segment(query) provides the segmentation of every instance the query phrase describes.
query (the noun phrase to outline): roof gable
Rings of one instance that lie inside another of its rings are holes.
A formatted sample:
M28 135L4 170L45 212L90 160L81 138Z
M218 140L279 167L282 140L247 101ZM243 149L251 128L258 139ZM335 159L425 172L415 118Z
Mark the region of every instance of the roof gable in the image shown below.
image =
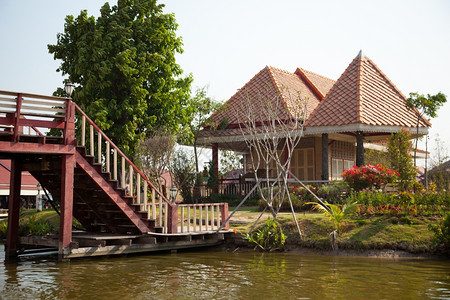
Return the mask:
M277 108L277 113L280 119L285 120L290 118L294 115L293 110L298 106L298 96L306 100L306 111L307 117L312 113L321 100L304 80L296 74L272 67L267 66L259 72L230 98L222 107L211 116L209 120L214 126L235 125L242 123L236 111L246 99L250 99L254 105L257 123L266 121L262 112L262 108L266 100L279 101L272 106Z
M383 125L388 126L413 127L417 126L417 118L418 114L417 110L409 109L406 105L406 98L374 63L361 52L350 64L332 88L328 94L312 114L306 124L307 127L324 126L336 126L354 124L361 124L377 126ZM430 127L430 123L420 115L420 127Z

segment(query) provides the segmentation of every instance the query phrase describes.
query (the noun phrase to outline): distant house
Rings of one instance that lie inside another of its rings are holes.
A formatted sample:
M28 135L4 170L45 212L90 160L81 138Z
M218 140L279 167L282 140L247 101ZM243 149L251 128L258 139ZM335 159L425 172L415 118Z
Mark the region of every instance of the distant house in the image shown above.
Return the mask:
M34 207L37 194L38 194L37 186L38 182L29 172L24 171L22 174L21 197L23 206L26 208ZM8 204L10 189L10 172L11 164L10 160L6 160L2 159L0 162L0 209L8 209ZM42 190L41 193L42 196Z
M216 129L206 126L198 135L198 144L204 147L210 147L213 151L213 161L217 161L218 149L239 151L244 154L246 169L250 166L250 150L245 142L245 136L238 127L241 122L231 108L241 104L244 98L250 98L254 101L266 101L270 99L276 99L284 109L279 111L291 111L296 108L289 104L289 95L299 94L306 102L306 116L301 140L293 155L291 170L299 179L305 181L330 180L339 179L344 169L364 164L364 148L380 148L379 144L387 141L392 134L406 128L415 138L417 122L419 120L418 136L426 135L431 124L416 110L406 107L406 98L379 68L373 61L360 52L336 81L298 67L293 73L268 66L264 68L258 73L209 118L211 123L224 124ZM258 99L264 89L264 95L270 95L265 99ZM291 118L280 113L280 120ZM265 122L263 114L257 122Z

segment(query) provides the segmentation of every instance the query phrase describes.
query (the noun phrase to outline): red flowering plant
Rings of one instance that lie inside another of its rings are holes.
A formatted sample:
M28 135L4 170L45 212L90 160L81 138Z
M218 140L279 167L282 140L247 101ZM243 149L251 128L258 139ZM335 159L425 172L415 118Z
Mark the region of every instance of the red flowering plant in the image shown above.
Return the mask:
M354 166L353 168L345 170L342 174L343 179L350 187L356 191L360 191L364 189L379 189L388 183L392 183L399 175L397 171L388 168L380 164L374 165L369 164L360 167Z

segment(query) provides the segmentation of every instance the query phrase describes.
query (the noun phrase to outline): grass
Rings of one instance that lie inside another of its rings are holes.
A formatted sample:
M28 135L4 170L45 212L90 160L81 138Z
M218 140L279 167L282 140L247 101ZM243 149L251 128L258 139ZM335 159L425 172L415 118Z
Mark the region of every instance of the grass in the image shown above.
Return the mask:
M338 238L338 243L339 249L358 250L387 249L407 251L413 253L429 253L433 251L432 242L433 234L428 228L429 223L436 224L440 218L434 217L388 216L378 216L370 218L360 217L352 217L343 223L341 232ZM334 230L332 222L320 213L305 212L296 214L297 219L302 232L303 238L300 238L291 213L280 213L278 219L288 237L287 244L293 247L305 247L323 250L331 250L331 245L328 235ZM241 221L236 224L231 223L231 228L235 229L243 233L247 233L259 215L255 207L245 207L238 210L231 221ZM270 214L266 212L256 226L258 228ZM246 219L246 224L241 222Z

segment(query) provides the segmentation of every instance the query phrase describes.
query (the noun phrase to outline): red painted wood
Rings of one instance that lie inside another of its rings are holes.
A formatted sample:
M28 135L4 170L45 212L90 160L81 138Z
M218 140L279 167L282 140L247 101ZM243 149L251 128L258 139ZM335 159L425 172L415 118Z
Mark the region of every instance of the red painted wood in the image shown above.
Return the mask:
M75 155L63 155L62 158L61 183L61 194L60 205L61 209L60 220L59 245L59 255L65 255L70 253L70 245L72 241L72 230L73 208L73 200L74 178L75 159Z
M85 117L89 124L93 126L97 132L101 134L103 139L106 141L110 143L111 148L116 150L119 155L120 156L124 158L127 163L133 167L134 172L140 174L142 178L146 181L147 181L149 187L157 193L169 206L173 206L173 204L168 200L166 196L157 189L155 187L152 182L148 179L142 171L136 167L132 161L109 139L103 131L101 131L99 127L85 114L77 104L73 103L77 111Z
M46 154L73 154L76 149L76 145L70 145L48 144L42 144L19 142L21 143L8 142L4 142L0 141L0 152L7 153L23 153Z
M178 227L178 208L175 204L175 206L168 206L168 233L177 233Z
M76 144L75 137L75 107L73 101L72 103L70 99L66 102L66 110L65 123L64 134L63 134L66 146L67 145L74 145Z
M111 200L115 202L118 207L122 210L133 223L142 233L146 233L151 231L136 212L130 207L116 190L112 187L110 183L101 176L97 171L81 154L77 152L76 155L76 161L77 165L83 169L105 193L109 196Z
M212 145L212 164L213 170L216 180L216 181L215 185L213 189L213 193L218 193L218 181L219 177L218 168L218 150L219 152L218 144L216 143Z
M10 185L9 210L8 221L7 235L6 246L6 257L12 257L17 256L17 248L18 232L19 224L20 202L21 178L21 166L19 161L15 159L11 159Z
M20 115L22 100L22 94L19 93L17 96L16 106L16 110L14 126L13 139L14 142L18 142L18 137L21 132L20 127Z
M222 203L221 206L221 224L223 224L225 222L228 217L229 211L228 207L228 203ZM229 222L228 222L224 225L223 225L223 229L229 229Z

